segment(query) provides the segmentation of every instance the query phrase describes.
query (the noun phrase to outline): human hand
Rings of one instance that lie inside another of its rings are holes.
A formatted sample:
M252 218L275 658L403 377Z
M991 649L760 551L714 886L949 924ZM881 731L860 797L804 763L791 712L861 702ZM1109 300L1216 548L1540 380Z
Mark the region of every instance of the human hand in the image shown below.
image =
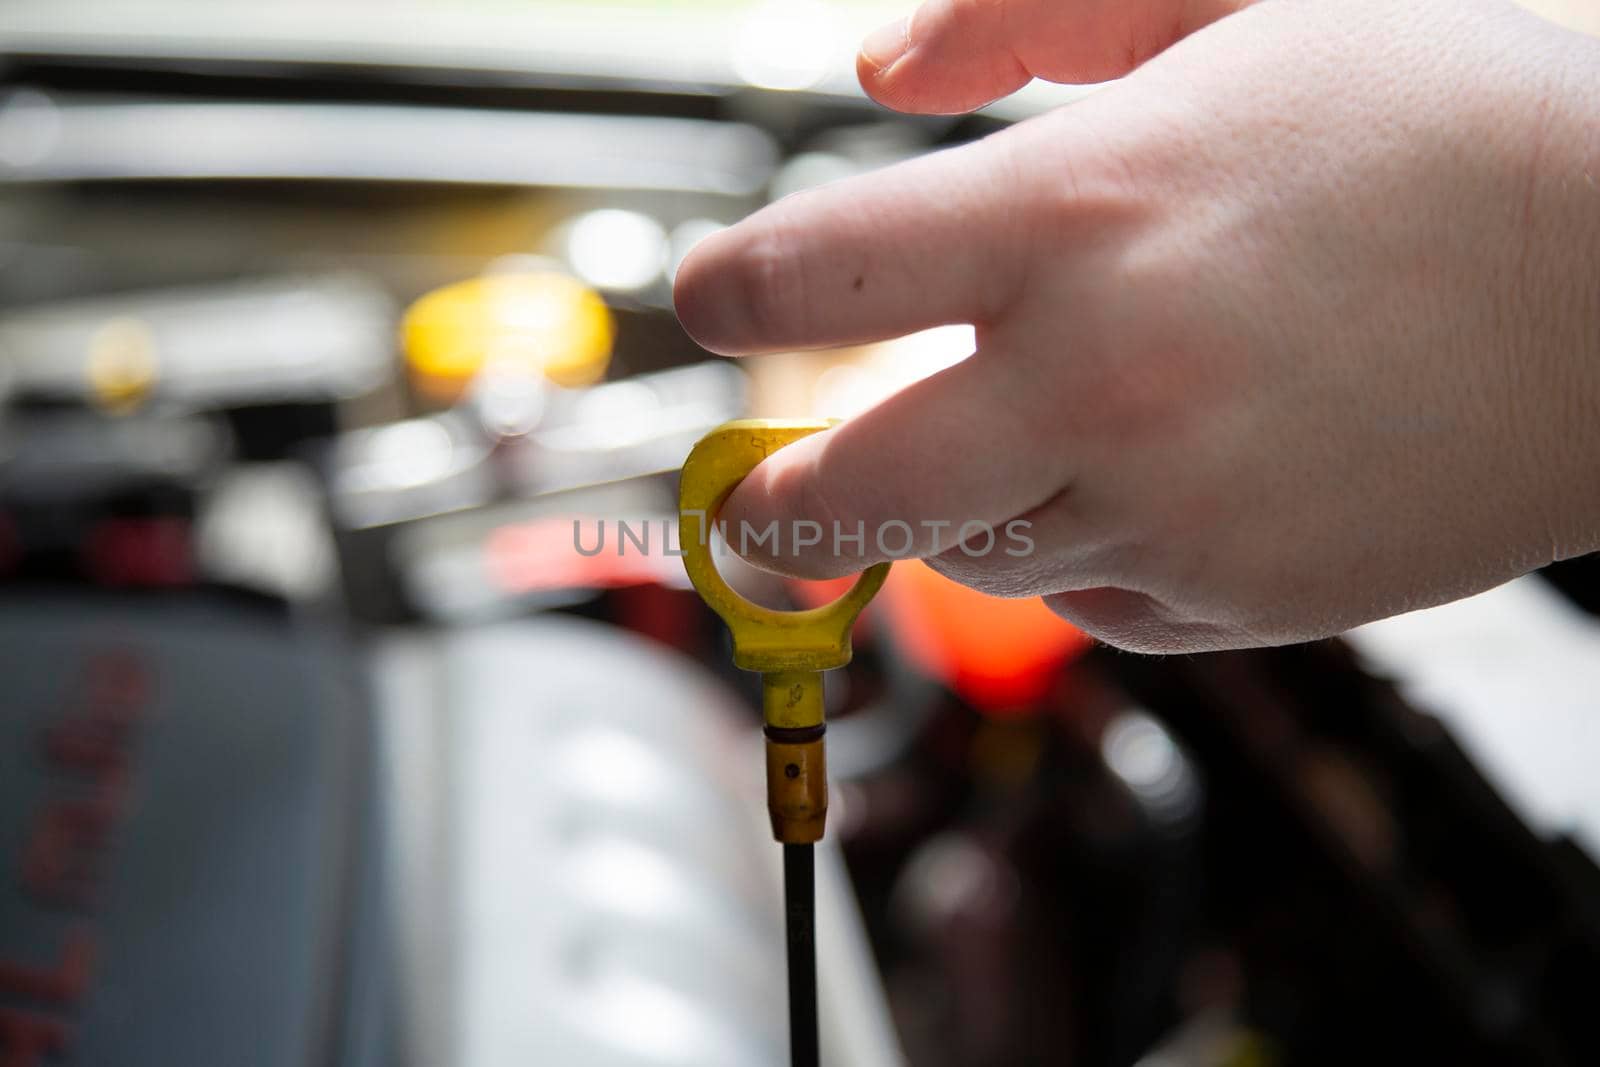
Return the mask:
M867 342L950 322L975 324L978 351L847 423L776 453L729 498L722 515L733 523L910 524L931 566L971 586L1004 596L1042 595L1057 612L1112 645L1146 651L1196 650L1304 640L1486 588L1556 558L1600 548L1600 101L1597 45L1496 1L1270 0L1245 9L1226 0L928 0L908 24L869 39L859 63L863 85L879 101L911 111L962 111L1014 90L1033 76L1081 82L1134 73L1082 101L975 143L787 198L699 245L679 270L675 296L684 326L709 349L733 354ZM884 557L870 535L863 545L755 557L764 566L809 578L845 574ZM950 525L976 519L996 527L1024 517L1035 549L1023 557L950 548Z

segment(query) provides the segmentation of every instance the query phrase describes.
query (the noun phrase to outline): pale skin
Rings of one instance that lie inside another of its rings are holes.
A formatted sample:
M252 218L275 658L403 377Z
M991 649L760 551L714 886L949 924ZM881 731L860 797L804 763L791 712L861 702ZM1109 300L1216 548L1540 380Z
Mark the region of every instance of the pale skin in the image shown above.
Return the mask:
M971 557L945 543L927 562L958 581L1001 596L1042 596L1057 613L1116 647L1161 653L1272 644L1329 636L1362 622L1472 594L1557 559L1600 549L1600 44L1493 0L929 0L908 19L868 38L857 64L863 86L879 103L908 112L969 111L1038 77L1070 83L1128 77L1082 101L968 145L784 199L699 245L679 270L675 297L684 326L707 348L734 355L876 341L951 322L976 326L977 352L840 427L776 453L729 498L730 521L910 522L931 553L929 522L1030 520L1034 554ZM830 543L757 563L806 578L848 574L877 559L870 537L863 553L835 554Z

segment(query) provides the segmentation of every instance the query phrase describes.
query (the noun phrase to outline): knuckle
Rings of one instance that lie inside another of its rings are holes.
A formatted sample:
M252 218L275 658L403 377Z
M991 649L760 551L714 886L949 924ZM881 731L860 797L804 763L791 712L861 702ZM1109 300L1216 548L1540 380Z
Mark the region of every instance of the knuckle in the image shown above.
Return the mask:
M1019 140L1013 150L1023 153L1015 165L1020 179L1031 192L1036 211L1035 234L1048 242L1069 239L1077 246L1110 239L1120 223L1148 211L1142 187L1133 172L1128 148L1100 122L1076 108L1064 108L1050 125L1028 133L1027 144Z

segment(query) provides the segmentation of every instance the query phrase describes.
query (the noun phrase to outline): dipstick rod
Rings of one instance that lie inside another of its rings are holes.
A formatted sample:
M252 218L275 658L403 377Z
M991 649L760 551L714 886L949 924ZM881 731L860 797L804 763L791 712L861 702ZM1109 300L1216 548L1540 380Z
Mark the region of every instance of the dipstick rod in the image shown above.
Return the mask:
M815 902L814 845L806 844L783 844L791 1067L818 1067L819 1059L815 941Z

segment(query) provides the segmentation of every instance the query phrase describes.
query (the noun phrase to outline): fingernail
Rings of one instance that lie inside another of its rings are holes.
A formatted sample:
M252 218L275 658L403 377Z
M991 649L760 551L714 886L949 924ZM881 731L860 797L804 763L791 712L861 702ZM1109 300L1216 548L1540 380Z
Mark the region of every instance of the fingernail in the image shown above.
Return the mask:
M888 68L902 56L908 47L908 18L902 17L874 31L865 38L861 47L861 55L880 72Z

